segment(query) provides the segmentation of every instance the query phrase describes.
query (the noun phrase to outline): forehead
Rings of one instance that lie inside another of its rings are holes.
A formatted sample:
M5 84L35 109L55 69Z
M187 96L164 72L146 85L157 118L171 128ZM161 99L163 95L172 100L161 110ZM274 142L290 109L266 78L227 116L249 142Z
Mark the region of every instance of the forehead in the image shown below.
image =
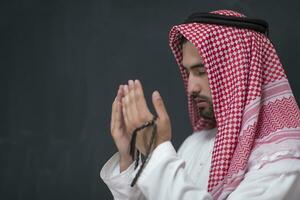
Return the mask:
M188 41L184 43L182 47L182 65L187 68L190 66L197 64L202 63L202 59L199 53L197 48L190 42Z

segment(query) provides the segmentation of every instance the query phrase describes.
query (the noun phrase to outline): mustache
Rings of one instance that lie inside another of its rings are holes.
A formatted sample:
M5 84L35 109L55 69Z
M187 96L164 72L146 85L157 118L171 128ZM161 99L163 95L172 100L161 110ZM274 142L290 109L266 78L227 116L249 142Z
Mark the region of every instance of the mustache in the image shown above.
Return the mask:
M198 93L195 93L191 95L191 98L197 102L203 102L203 101L207 102L211 102L210 98L209 98L206 96L202 95Z
M211 99L208 97L204 95L202 95L198 93L194 93L191 95L192 101L193 99L196 104L198 103L205 102L209 104L210 106L207 107L208 110L203 110L203 108L199 108L199 110L198 111L201 116L205 119L215 121L215 118L213 110L213 106L212 99Z

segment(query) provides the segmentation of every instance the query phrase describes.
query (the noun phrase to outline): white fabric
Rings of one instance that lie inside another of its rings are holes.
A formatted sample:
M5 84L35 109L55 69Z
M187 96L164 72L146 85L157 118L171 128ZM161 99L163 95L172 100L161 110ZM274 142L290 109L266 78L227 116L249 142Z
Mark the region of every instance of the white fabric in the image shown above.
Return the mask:
M119 166L119 156L117 152L103 167L100 173L101 177L112 193L115 200L170 200L197 200L212 199L211 195L207 192L207 185L211 161L211 157L216 130L214 129L194 133L189 136L180 147L177 154L171 142L166 142L159 145L153 152L137 183L133 188L129 186L137 170L134 170L134 164L120 174ZM273 199L277 200L284 199L293 200L300 199L300 160L288 159L269 163L258 169L252 168L247 172L244 179L235 190L227 199L232 200L249 199L262 200Z

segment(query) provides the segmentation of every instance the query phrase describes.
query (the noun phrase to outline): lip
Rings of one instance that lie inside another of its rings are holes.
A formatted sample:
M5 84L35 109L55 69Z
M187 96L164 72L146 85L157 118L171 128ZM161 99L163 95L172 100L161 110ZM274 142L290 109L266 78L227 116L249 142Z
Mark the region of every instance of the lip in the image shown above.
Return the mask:
M209 104L205 101L200 101L202 102L197 102L197 106L201 108L202 107L207 107L208 105Z
M199 97L194 99L196 102L202 102L206 101L206 99L200 98Z
M194 99L197 104L200 103L207 102L206 99L200 98L196 98Z

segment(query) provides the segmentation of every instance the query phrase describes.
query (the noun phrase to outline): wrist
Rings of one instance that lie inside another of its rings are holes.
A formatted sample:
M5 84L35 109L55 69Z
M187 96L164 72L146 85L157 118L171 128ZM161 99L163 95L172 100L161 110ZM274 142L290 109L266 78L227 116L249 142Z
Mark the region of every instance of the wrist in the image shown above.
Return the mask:
M120 172L121 172L127 169L133 162L133 160L131 156L129 155L121 155L120 153L120 162L119 160L120 168Z

